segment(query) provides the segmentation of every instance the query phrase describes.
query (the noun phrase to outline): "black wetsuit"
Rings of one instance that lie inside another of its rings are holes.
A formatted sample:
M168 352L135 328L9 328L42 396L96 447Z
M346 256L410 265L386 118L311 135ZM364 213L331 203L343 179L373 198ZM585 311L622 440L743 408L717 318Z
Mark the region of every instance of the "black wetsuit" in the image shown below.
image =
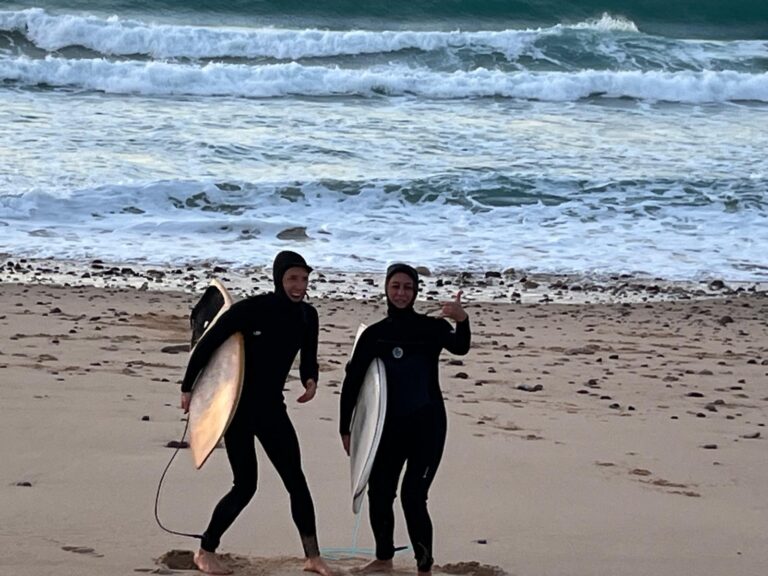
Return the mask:
M311 557L319 555L313 502L301 466L298 440L284 403L283 387L297 353L301 350L300 375L302 383L318 379L317 345L318 333L318 316L315 308L304 302L292 303L282 292L254 296L238 302L222 315L198 343L191 357L182 385L182 392L191 392L195 380L211 355L230 335L239 332L244 336L246 361L242 395L233 420L225 435L225 446L234 477L232 489L218 503L202 539L201 548L213 552L218 547L221 537L254 495L257 487L257 462L253 436L257 437L289 492L292 517L299 531L306 556Z
M427 507L428 491L441 460L446 434L446 414L439 382L438 362L441 351L445 349L456 354L466 354L470 345L469 319L458 323L455 331L448 321L419 314L412 309L398 310L391 306L388 317L369 327L361 335L349 364L342 388L339 431L343 435L349 434L351 416L367 369L374 358L379 357L385 364L387 381L387 410L382 438L369 480L370 521L376 542L376 557L383 561L394 557L394 521L393 504L402 467L407 464L401 487L401 499L409 535L420 571L429 571L432 565L432 525Z

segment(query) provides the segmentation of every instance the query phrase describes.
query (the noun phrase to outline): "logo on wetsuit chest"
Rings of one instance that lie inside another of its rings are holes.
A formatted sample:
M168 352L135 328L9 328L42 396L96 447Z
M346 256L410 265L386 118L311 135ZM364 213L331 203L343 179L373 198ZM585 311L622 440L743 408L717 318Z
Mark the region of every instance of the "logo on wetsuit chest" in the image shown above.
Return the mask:
M259 330L255 330L257 331L253 331L252 334L254 336L261 336L262 332Z
M392 356L396 359L400 359L403 357L404 353L403 349L400 347L394 347L392 350Z

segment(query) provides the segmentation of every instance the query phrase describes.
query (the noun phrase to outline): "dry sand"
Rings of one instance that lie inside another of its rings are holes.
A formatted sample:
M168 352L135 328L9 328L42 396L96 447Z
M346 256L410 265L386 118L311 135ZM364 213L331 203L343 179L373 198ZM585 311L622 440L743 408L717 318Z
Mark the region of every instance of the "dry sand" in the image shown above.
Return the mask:
M552 282L538 287L490 278L467 283L474 345L466 358L443 357L442 382L450 418L446 455L430 495L439 572L482 576L713 575L763 575L768 560L768 294L758 289L641 287L624 278L594 290L560 288ZM0 307L0 574L17 576L170 573L186 568L196 541L164 533L154 522L153 507L159 477L173 452L166 444L180 438L184 424L178 405L178 384L187 356L187 315L206 276L183 271L177 284L152 274L68 275L50 264L12 262L3 266ZM300 388L295 372L285 395L301 441L305 469L315 501L321 546L341 574L360 561L348 557L355 542L362 559L373 544L365 516L356 539L349 495L347 461L336 432L339 385L357 324L382 317L376 278L340 276L315 283L313 303L320 313L321 390L312 403L297 405ZM300 574L299 541L289 517L287 495L260 451L260 484L257 496L224 538L221 549L241 574ZM215 502L229 488L230 474L223 450L217 450L202 471L195 471L184 450L170 468L160 500L160 519L173 530L202 531ZM431 277L425 292L437 299L449 295L458 283ZM413 562L408 550L395 557L399 573L411 573ZM237 286L266 281L264 273L228 280ZM396 543L409 543L398 506ZM434 303L420 302L421 310L434 309Z

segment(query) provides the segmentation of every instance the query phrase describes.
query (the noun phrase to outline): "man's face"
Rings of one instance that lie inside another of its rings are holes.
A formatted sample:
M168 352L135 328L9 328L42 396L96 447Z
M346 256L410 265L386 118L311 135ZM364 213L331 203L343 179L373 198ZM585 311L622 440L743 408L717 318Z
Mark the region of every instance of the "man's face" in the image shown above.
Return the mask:
M308 279L309 275L305 268L299 267L290 267L284 274L282 280L282 286L285 293L292 302L301 302L306 295L308 284Z

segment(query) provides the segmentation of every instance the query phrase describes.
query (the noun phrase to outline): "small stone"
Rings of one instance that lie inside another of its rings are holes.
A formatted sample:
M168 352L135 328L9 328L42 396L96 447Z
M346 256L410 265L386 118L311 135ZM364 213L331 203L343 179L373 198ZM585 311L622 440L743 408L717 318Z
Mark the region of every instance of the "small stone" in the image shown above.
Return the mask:
M459 372L455 374L454 377L460 379L468 379L469 375L465 372Z
M189 447L189 446L188 442L184 441L178 441L172 440L174 441L169 441L166 445L166 447L170 448L185 449Z
M148 415L144 415L141 419L143 421L150 421L150 417Z
M531 384L521 384L516 387L517 389L528 392L536 392L544 389L542 384L529 385Z
M176 354L180 353L189 352L190 348L189 344L183 344L181 345L175 345L163 347L161 350L162 353L171 354Z
M701 447L704 449L710 450L714 450L718 449L718 445L716 444L706 444Z

